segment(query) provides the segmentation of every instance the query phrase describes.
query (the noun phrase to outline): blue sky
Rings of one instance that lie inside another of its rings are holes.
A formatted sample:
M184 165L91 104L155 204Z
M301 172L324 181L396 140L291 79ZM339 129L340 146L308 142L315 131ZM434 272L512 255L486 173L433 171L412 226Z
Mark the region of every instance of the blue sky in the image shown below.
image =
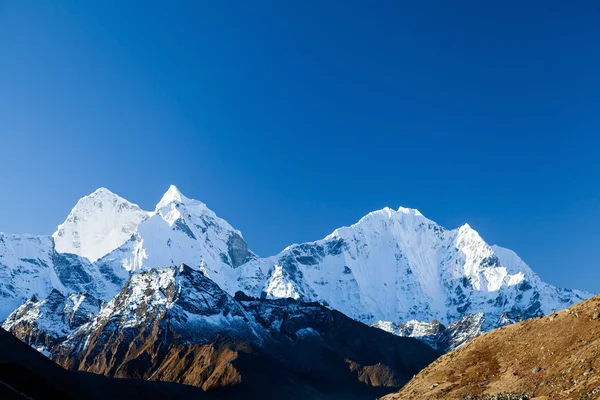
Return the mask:
M252 249L262 255L274 254L290 243L319 239L339 226L351 224L368 212L383 207L411 206L450 229L467 222L489 242L515 249L548 283L600 292L600 262L595 254L600 242L600 73L600 5L596 2L434 2L360 1L184 2L174 3L140 1L30 2L0 2L0 161L3 170L0 188L0 232L50 234L62 222L77 199L103 186L150 210L172 182L187 196L201 200L243 232Z

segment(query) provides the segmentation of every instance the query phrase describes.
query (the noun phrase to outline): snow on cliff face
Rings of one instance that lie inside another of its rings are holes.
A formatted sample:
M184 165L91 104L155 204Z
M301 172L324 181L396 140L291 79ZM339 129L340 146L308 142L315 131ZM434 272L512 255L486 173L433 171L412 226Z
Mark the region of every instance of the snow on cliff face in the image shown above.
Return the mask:
M100 314L96 324L104 320L118 318L124 327L137 326L145 323L146 319L154 317L156 313L169 312L174 321L188 322L195 316L223 318L244 318L244 313L234 300L212 281L189 267L182 265L181 266L155 269L132 275L125 286L117 296L107 304Z
M65 221L53 236L0 235L0 321L33 295L44 299L54 288L66 295L72 292L87 292L102 300L109 300L120 291L131 273L165 266L185 264L204 272L231 294L235 292L237 279L236 269L246 262L257 257L249 249L240 232L220 218L203 203L188 198L179 192L175 186L171 186L162 198L153 212L143 211L136 205L103 188L79 200Z
M64 346L81 349L86 348L89 344L91 335L95 334L110 340L111 335L116 331L124 332L142 327L147 331L151 331L155 327L175 332L178 340L189 341L202 344L218 335L230 333L235 337L248 338L254 335L246 313L237 301L202 273L185 265L181 266L153 269L131 275L120 292L102 308L93 320L83 326L64 342ZM101 347L106 346L106 342L100 342Z
M93 293L99 297L112 297L121 287L123 279L114 279L89 261L120 245L129 237L139 222L147 218L149 214L105 189L99 189L92 194L81 199L73 209L67 219L53 236L8 235L0 234L0 321L31 297L45 298L54 289L66 295L72 292L80 291Z
M280 265L274 265L271 276L267 280L267 284L263 291L266 296L265 297L270 299L287 298L299 299L301 296L298 292L295 284L292 279L289 278L285 270Z
M3 329L12 333L43 353L47 353L55 346L63 342L81 326L91 321L100 311L101 302L93 297L85 293L73 293L67 296L53 289L48 296L41 300L35 297L31 298L9 315L2 325Z
M93 262L122 245L129 239L136 230L139 224L148 218L148 213L140 209L137 205L133 204L104 188L100 188L93 193L80 199L63 224L59 225L58 229L53 235L56 251L60 253L70 253L84 257Z
M22 235L7 235L0 232L0 322L4 319L7 315L29 298L33 296L46 297L52 289L57 287L65 290L53 267L53 246L50 237Z
M161 199L152 213L144 211L104 189L100 189L93 194L82 199L74 209L73 215L80 216L84 208L87 219L78 218L77 230L83 232L95 232L101 238L101 231L109 234L111 238L118 237L121 242L116 248L112 249L113 245L94 246L94 256L99 258L93 263L93 268L102 275L108 289L104 292L92 292L100 297L107 300L118 292L131 273L168 266L184 264L203 271L213 280L227 291L234 292L236 287L231 287L231 283L235 284L236 268L248 261L257 257L249 250L240 232L218 216L203 203L186 197L175 186L171 186ZM114 226L95 227L98 219L109 219ZM122 215L114 210L125 210ZM107 208L106 203L113 205Z
M525 263L508 250L488 246L475 230L466 225L454 230L447 230L425 217L417 210L405 208L395 210L385 208L369 214L352 226L338 229L323 240L290 246L277 256L252 261L242 267L239 283L241 289L254 295L261 294L269 297L290 296L309 301L319 301L356 319L370 324L380 320L398 323L413 320L424 321L437 320L447 325L470 313L483 312L495 318L505 312L507 320L518 320L566 307L589 296L585 293L554 288L542 282Z
M123 277L124 273L176 265L185 264L204 272L223 289L231 293L235 292L235 288L230 285L235 284L236 268L248 261L257 258L249 249L240 232L219 217L202 202L185 197L175 186L171 186L157 205L155 210L148 219L139 225L136 232L127 243L99 260L98 264L103 265L106 270L112 270L115 276Z
M55 252L53 239L48 236L9 235L0 233L0 321L4 320L9 314L31 297L45 298L53 290L57 290L65 295L74 292L89 292L101 298L110 298L119 290L122 284L119 280L115 281L101 269L84 258L72 254Z

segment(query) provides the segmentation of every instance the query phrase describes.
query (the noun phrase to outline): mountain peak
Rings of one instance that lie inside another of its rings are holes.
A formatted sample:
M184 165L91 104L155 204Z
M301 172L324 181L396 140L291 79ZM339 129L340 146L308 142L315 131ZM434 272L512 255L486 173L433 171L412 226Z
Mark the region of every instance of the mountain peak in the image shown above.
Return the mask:
M419 210L411 208L404 207L400 206L397 211L401 213L410 214L410 215L419 216L423 216L423 215Z
M87 204L89 204L95 201L100 198L112 199L116 199L118 201L128 202L127 200L116 194L110 190L104 187L100 187L93 192L80 198L73 209L74 210L79 207L83 207Z
M96 327L102 324L103 319L108 320L115 317L128 327L139 326L156 318L168 310L168 318L173 318L178 321L188 321L205 335L209 326L216 332L223 328L222 323L224 319L237 319L240 323L245 324L243 320L244 313L240 305L216 283L204 275L201 271L195 270L185 264L177 266L154 268L131 275L121 291L112 299L91 326ZM139 314L138 309L140 304L145 304L145 312ZM198 335L193 330L191 335ZM214 318L202 319L210 316Z
M120 197L108 189L104 187L100 187L90 194L84 197L83 199L91 197L100 196L98 195L109 196L113 196Z
M192 200L183 195L175 185L170 185L169 189L165 193L156 207L157 210L166 206L172 203L188 203Z
M66 219L52 236L54 240L56 251L60 253L68 253L75 254L88 259L93 262L120 246L129 239L139 224L147 218L148 214L138 206L102 187L79 200Z
M421 217L425 218L423 214L419 210L411 208L404 207L400 207L396 210L387 206L379 210L373 211L369 213L364 217L360 221L371 218L374 216L380 216L382 215L390 219L401 218L407 215L418 217Z
M458 235L461 237L465 237L474 240L483 242L483 237L482 239L478 231L474 229L467 223L465 223L457 229Z

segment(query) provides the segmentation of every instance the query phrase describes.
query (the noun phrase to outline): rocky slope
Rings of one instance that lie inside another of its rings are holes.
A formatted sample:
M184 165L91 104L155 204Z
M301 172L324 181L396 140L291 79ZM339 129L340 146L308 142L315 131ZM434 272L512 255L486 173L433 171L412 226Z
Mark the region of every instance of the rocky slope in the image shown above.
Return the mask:
M8 400L44 400L67 399L78 400L99 399L130 399L134 398L155 399L212 399L213 397L196 388L156 382L148 382L122 379L118 380L91 374L67 371L0 328L0 398Z
M46 300L29 302L10 316L4 326L18 337L43 349L52 358L67 368L115 377L173 382L196 386L218 396L233 396L242 392L251 398L354 398L371 398L388 393L398 388L440 354L414 339L397 337L378 329L368 327L317 303L300 303L292 299L267 300L249 297L240 292L233 298L201 272L183 265L179 267L156 269L132 275L118 295L102 307L97 316L86 322L88 307L79 307L79 318L69 318L73 313L72 301L54 292ZM42 318L55 324L40 324L37 315L49 313Z
M2 324L2 328L12 333L26 343L45 354L49 354L50 350L61 344L81 326L91 321L100 312L101 301L85 293L73 293L67 296L54 289L46 298L40 300L34 297L26 302L11 314Z
M386 400L399 399L486 399L502 394L516 398L525 395L529 398L552 399L596 399L600 394L600 361L597 354L600 349L600 295L559 312L500 328L484 334L458 349L443 356L416 376L398 393L385 397Z

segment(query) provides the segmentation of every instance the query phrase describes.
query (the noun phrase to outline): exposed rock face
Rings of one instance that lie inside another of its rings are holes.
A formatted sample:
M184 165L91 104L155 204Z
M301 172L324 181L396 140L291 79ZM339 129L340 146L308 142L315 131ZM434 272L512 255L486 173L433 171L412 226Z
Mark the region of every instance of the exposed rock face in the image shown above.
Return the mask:
M149 357L166 356L168 349L178 341L202 344L209 343L219 335L229 332L243 338L253 335L242 308L213 282L201 273L186 266L175 268L165 268L132 275L122 291L105 306L94 320L75 333L60 350L66 349L70 361L64 363L77 369L119 377L149 378L154 371L146 370L143 360ZM107 352L107 345L113 350ZM136 367L142 370L136 372Z
M496 329L476 338L465 345L441 357L421 372L396 394L384 397L387 399L519 399L524 398L579 399L596 398L600 392L600 361L597 356L600 330L600 320L593 318L600 310L600 295L559 312Z
M248 249L248 245L238 233L232 232L229 237L227 243L229 258L233 267L236 268L255 258L254 254Z

